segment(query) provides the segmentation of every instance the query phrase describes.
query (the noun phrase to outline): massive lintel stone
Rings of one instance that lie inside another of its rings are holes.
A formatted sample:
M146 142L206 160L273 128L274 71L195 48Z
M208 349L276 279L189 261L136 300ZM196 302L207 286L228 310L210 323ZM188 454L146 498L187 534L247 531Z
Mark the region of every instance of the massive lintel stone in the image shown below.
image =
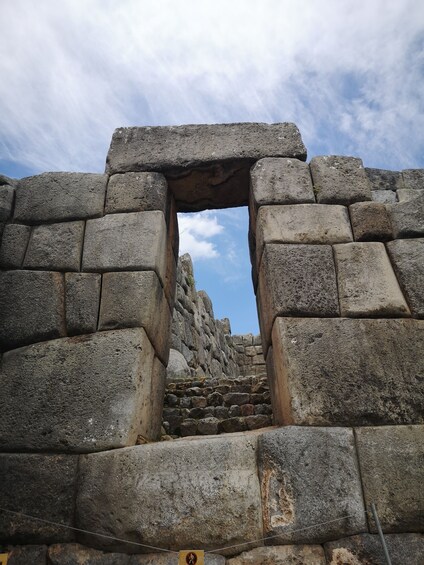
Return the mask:
M274 324L272 337L274 365L273 387L277 389L273 394L273 399L280 399L282 406L274 407L274 414L279 424L318 425L356 425L409 424L424 422L424 391L421 385L424 362L424 321L408 319L315 319L277 318Z
M257 435L224 436L159 443L88 455L80 457L80 481L76 507L78 527L141 543L175 550L200 547L209 550L260 539L262 534L261 500L256 464ZM125 550L131 553L143 552L143 548L123 544L87 535L79 534L85 545L106 547L110 550ZM232 554L239 552L239 547L230 550L216 552Z
M2 393L0 399L0 450L89 452L134 445L138 434L146 435L141 413L145 395L150 393L154 351L143 329L128 329L60 339L25 347L8 352L3 355L0 379Z
M290 123L267 124L263 123L243 123L241 124L191 125L163 127L142 127L120 128L115 130L107 158L106 170L109 174L142 171L156 171L164 173L175 196L180 211L194 211L209 208L223 208L248 204L249 169L254 162L264 157L289 157L306 160L306 152L297 127Z

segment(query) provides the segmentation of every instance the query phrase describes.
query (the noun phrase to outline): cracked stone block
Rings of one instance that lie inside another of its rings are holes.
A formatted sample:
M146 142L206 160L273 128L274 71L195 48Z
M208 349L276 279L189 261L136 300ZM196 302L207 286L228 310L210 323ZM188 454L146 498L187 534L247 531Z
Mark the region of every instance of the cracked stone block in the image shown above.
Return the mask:
M267 244L263 255L259 277L258 296L259 312L265 349L269 346L273 321L278 316L313 316L318 317L339 316L339 309L335 269L332 248L327 245L301 245Z
M103 272L108 271L151 270L155 271L164 286L165 281L166 263L166 227L163 213L159 211L116 214L108 215L102 218L87 221L85 236L83 258L83 271Z
M105 330L134 327L143 327L147 334L157 354L166 366L169 358L170 336L171 312L159 280L155 272L151 271L139 271L137 272L123 272L107 273L103 275L101 304L100 308L99 329Z
M424 239L401 239L387 243L387 249L398 279L407 300L413 316L420 318L424 317Z
M23 267L26 269L33 269L63 271L80 271L81 256L84 234L84 222L78 221L36 226L32 231L25 257Z
M15 221L26 223L60 222L70 220L75 220L102 216L104 204L106 187L108 176L104 174L57 172L47 172L42 174L21 179L16 190L16 200L14 217Z
M75 504L78 456L58 454L53 455L39 454L7 453L0 453L0 498L2 502L2 507L39 518L67 525L74 526L74 504ZM74 531L66 529L54 524L42 522L0 511L0 541L12 544L49 543L72 541L74 537Z
M164 173L175 197L179 211L196 211L208 208L223 208L248 204L249 168L258 160L264 157L287 157L306 160L306 151L297 128L294 124L286 123L273 124L255 123L238 124L191 125L163 127L142 127L120 128L115 130L107 158L107 172L111 174L132 171L155 171Z
M424 189L424 169L407 169L402 171L402 175L403 183L405 189L410 189L419 190Z
M163 442L138 446L123 450L117 450L87 455L80 457L79 491L76 504L78 527L150 545L157 545L159 539L162 547L174 550L201 547L206 551L262 538L261 500L256 463L257 435L251 434L228 437L223 436L201 439L183 439L176 442ZM110 551L123 550L124 544L80 534L80 541L92 546L106 548ZM239 552L239 547L218 553L231 555ZM142 552L142 548L136 548L136 552Z
M424 195L418 195L415 199L388 206L388 211L390 215L393 231L394 238L399 238L424 237Z
M10 351L3 355L0 379L2 394L0 405L2 417L0 424L0 450L14 450L86 452L110 449L134 445L139 433L143 433L144 423L140 422L140 411L151 386L154 351L142 328L105 332L50 341Z
M358 202L349 206L349 212L355 241L386 241L392 239L392 229L388 213L385 205L377 202Z
M341 316L347 317L375 317L379 316L404 317L409 316L410 312L388 257L383 243L375 242L342 244L334 246L334 255L336 264Z
M64 283L62 274L53 272L29 271L2 271L0 275L0 310L2 314L0 318L0 347L9 349L34 342L57 338L65 335L64 304Z
M12 214L13 205L15 189L11 186L7 185L0 185L0 223L6 222L10 218Z
M403 184L402 173L397 171L385 170L381 169L365 168L365 172L370 182L373 191L395 191L399 189L404 188Z
M355 431L362 481L367 509L370 510L371 503L375 503L382 529L386 533L409 532L424 532L424 492L422 487L424 480L424 425L411 425L410 426L358 427ZM378 532L372 515L368 514L371 533Z
M273 374L271 384L273 407L276 401L280 404L274 411L275 423L322 426L331 425L350 426L424 423L424 391L420 385L424 363L424 321L409 319L355 319L277 318L274 324L272 336L273 354Z
M310 162L310 169L313 181L315 195L318 203L327 204L341 204L348 205L360 201L371 201L371 184L362 164L362 160L354 157L336 156L321 156L312 158Z
M133 212L159 210L165 214L167 209L168 201L168 189L166 180L163 174L147 172L130 172L128 173L111 175L108 183L105 210L105 214L109 214L123 212Z
M397 194L399 202L407 202L413 200L418 197L424 195L424 189L398 189Z
M6 224L1 242L0 253L0 266L5 269L21 269L27 247L31 230L30 226L15 224Z
M255 548L249 551L245 551L236 557L227 560L227 565L262 565L266 564L279 565L296 565L300 564L317 565L326 565L325 557L323 548L319 545L280 545L282 546L264 547Z
M389 204L396 203L397 201L397 193L389 190L373 190L372 192L371 190L372 200L375 202L385 204Z
M259 437L259 469L261 485L264 531L264 537L273 536L265 543L272 545L295 543L321 543L335 538L362 532L367 530L360 478L355 449L353 431L346 428L324 428L291 426L264 433Z
M90 273L65 273L65 282L66 323L68 335L86 334L93 333L97 330L97 326L100 300L101 275Z

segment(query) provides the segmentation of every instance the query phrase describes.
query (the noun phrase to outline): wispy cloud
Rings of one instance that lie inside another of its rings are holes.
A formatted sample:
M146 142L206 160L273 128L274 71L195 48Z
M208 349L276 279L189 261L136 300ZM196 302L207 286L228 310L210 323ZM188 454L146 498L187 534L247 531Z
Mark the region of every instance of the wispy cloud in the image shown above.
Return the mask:
M223 233L224 228L218 221L217 217L209 211L190 214L179 214L180 250L180 254L189 253L194 260L203 259L216 259L219 255L216 242L208 241L213 237Z

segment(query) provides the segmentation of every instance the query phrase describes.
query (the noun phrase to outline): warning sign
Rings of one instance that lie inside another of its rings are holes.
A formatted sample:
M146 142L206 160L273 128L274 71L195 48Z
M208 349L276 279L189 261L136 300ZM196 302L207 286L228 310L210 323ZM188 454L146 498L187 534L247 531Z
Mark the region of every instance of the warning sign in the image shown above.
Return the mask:
M185 550L179 552L179 565L204 565L204 550Z
M6 565L8 561L8 558L9 554L5 553L0 553L0 565Z

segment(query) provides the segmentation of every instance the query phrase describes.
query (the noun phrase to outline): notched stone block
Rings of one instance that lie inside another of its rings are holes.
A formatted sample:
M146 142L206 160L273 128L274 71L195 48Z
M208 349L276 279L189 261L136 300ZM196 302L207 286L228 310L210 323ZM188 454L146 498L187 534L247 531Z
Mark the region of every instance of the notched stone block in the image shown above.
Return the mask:
M0 310L2 314L0 318L0 347L8 349L35 342L65 336L64 288L63 275L55 272L25 271L2 271L0 275Z
M11 186L7 185L0 185L0 223L6 222L12 215L15 189Z
M346 535L366 531L366 523L359 472L356 457L352 430L343 428L286 427L262 434L259 439L259 469L261 484L264 530L264 537L272 536L267 544L308 543L318 543Z
M166 214L168 202L168 189L166 180L163 174L147 172L131 172L123 174L116 174L111 176L108 183L105 210L105 214L159 210Z
M352 243L333 246L336 265L341 316L350 317L376 317L381 316L406 317L411 314L402 293L388 257L383 243Z
M48 222L57 222L97 217L103 215L106 186L108 176L103 174L56 172L49 172L19 180L17 191L14 217L15 221L19 221L30 224Z
M31 230L30 226L15 224L7 224L4 230L0 250L0 266L5 269L21 269L27 247Z
M93 333L97 330L97 326L100 301L100 295L101 275L90 273L65 273L65 282L66 323L68 335L86 334Z
M355 430L363 487L367 509L370 510L371 503L375 503L383 531L392 533L401 532L422 532L424 528L424 492L422 487L424 482L424 425L407 426L367 427ZM369 515L370 530L374 533L378 532L373 518Z
M310 169L313 181L316 198L318 203L337 204L341 204L348 205L360 201L367 201L371 200L371 184L362 164L362 160L354 157L336 156L322 156L312 158L310 162Z
M392 239L392 229L388 213L385 205L377 202L358 202L349 206L349 210L354 236L355 241L386 241Z
M388 206L388 211L390 215L393 231L394 238L401 238L420 237L424 236L424 195L421 195L412 200Z
M80 271L81 256L84 233L84 222L78 221L36 226L33 230L31 236L24 261L24 268L29 269L33 269L61 271Z

